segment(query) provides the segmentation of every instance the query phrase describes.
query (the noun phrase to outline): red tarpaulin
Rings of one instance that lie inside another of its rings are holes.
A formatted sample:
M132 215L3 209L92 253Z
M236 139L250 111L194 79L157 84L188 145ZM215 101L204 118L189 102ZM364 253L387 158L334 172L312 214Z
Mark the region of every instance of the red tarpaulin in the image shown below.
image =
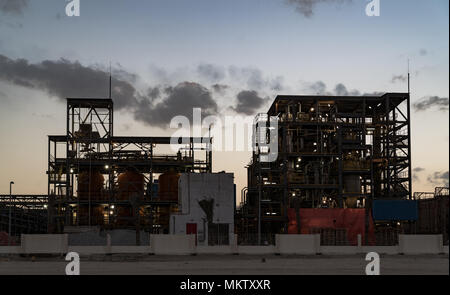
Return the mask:
M331 208L316 209L302 208L299 209L300 227L300 234L309 234L311 228L336 229L347 229L347 235L350 245L357 245L357 235L361 234L363 244L365 240L364 234L365 230L365 209L353 209ZM295 213L295 209L291 208L288 212L289 223L288 230L288 234L297 234L297 218ZM368 239L370 245L375 245L374 226L371 216L369 216Z

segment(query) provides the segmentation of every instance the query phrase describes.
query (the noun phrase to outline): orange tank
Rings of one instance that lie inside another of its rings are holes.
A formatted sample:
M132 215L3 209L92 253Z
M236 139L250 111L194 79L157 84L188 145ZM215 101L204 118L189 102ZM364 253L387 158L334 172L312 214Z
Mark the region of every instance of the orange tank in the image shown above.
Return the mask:
M78 174L78 188L77 195L80 200L88 200L90 196L90 200L101 200L103 196L102 197L102 193L104 182L104 178L102 174L97 170L92 170L91 172L87 171L84 171Z
M175 172L169 172L162 174L159 176L158 185L158 196L161 200L174 201L178 201L178 182L180 175L179 173Z
M117 198L119 200L128 200L134 195L143 196L144 192L144 175L140 173L133 171L127 171L120 174L118 178L118 186L119 190Z

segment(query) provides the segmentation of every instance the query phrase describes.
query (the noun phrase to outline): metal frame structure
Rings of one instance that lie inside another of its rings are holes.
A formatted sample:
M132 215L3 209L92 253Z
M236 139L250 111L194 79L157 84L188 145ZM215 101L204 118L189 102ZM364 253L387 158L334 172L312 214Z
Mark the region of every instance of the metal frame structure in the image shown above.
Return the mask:
M242 192L243 203L237 217L241 220L241 230L249 234L259 231L267 240L277 233L286 233L288 222L287 214L288 208L331 208L358 207L370 210L373 198L398 199L411 199L412 186L410 131L410 99L408 93L387 93L380 96L295 96L278 95L266 114L278 117L278 159L271 163L260 163L258 152L253 152L252 160L248 167L248 188Z
M11 206L11 231L10 236L19 236L20 234L41 233L47 233L47 204L48 200L47 195L0 195L0 231L8 231L9 219L8 211Z
M90 210L91 206L103 206L105 210L105 227L116 227L115 213L112 209L116 206L129 206L135 208L145 208L145 219L152 219L149 223L152 228L155 224L154 215L158 208L176 206L177 201L166 201L155 198L153 194L152 185L155 176L169 171L182 172L211 172L212 164L211 139L207 137L196 138L192 137L174 139L180 149L172 154L159 154L156 149L161 146L167 150L174 140L170 137L126 137L113 135L113 101L109 99L90 99L68 98L66 112L67 116L66 129L66 135L50 135L48 141L48 172L49 218L49 232L61 232L64 225L79 225L80 218L76 216L76 209L82 206L88 206L89 218L88 225L91 224ZM88 171L90 176L92 170L98 171L106 177L106 184L103 190L106 198L99 199L90 195L87 200L79 200L77 192L77 178L81 172ZM116 197L121 193L118 188L118 175L130 169L144 175L146 188L143 194L134 200L120 200ZM141 220L134 220L135 227L139 227ZM201 151L205 152L205 156L199 160L199 155Z

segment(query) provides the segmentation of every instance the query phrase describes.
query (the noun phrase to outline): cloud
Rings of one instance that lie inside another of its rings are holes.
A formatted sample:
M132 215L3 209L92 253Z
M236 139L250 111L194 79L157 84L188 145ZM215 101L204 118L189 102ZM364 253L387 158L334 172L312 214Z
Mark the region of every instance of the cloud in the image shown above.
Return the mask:
M237 95L237 103L236 107L232 108L235 112L240 113L242 113L247 115L251 115L255 114L258 109L263 106L265 102L267 102L269 98L264 98L260 97L256 91L251 91L246 90L239 92Z
M428 176L427 180L431 183L438 186L443 186L448 187L449 185L449 171L444 171L446 172L435 172L431 175Z
M327 93L326 88L327 88L326 84L322 81L317 81L309 85L309 89L313 94L322 95L326 95Z
M30 0L0 0L0 12L5 14L16 15L23 15L24 10L28 7L29 1Z
M200 76L201 77L206 79L209 81L214 82L218 82L224 79L226 75L225 69L223 67L211 64L200 64L197 68L197 72Z
M428 53L426 49L420 49L419 52L420 56L426 56Z
M88 97L107 97L109 93L109 73L97 67L89 67L81 65L79 62L72 62L65 59L61 59L56 61L47 60L34 64L29 63L26 59L18 59L14 60L0 54L0 79L24 87L37 89L45 91L49 94L60 98L73 97L83 98ZM134 107L137 104L136 91L133 85L128 81L123 78L129 79L132 75L125 76L123 69L117 72L121 73L120 78L112 77L112 94L117 109Z
M230 87L228 85L222 84L217 84L217 83L211 86L211 88L216 92L222 95L226 92L225 91Z
M413 170L413 179L417 181L419 180L419 176L417 174L424 171L425 169L426 168L419 167L415 167Z
M266 77L260 69L252 67L242 67L230 66L228 69L228 74L231 79L239 83L244 83L246 87L251 90L260 91L263 89L278 91L284 90L284 79L282 76L270 77Z
M139 77L120 68L112 70L115 75L112 79L112 95L115 105L115 109L125 109L131 112L136 119L144 123L166 128L173 116L184 115L192 117L192 107L201 107L205 115L217 114L217 105L208 89L197 83L187 82L180 83L175 86L168 86L162 89L158 87L149 87L146 93L139 93L133 84ZM47 60L33 64L24 59L12 59L0 54L0 80L7 81L15 85L44 91L53 96L63 99L67 97L86 98L97 97L101 98L108 97L109 91L109 71L103 70L100 66L92 67L84 66L77 62L73 62L63 59L55 61ZM162 98L157 103L153 102L157 98Z
M143 98L140 102L134 114L135 119L150 125L155 125L161 127L166 127L173 117L180 115L186 116L192 121L192 108L202 108L202 117L210 115L215 115L218 111L218 107L209 90L198 83L190 82L183 82L173 87L169 87L165 89L166 97L155 105L154 106L148 98Z
M152 99L152 100L157 98L160 97L161 93L161 91L159 87L150 87L147 91L147 93L148 97Z
M404 75L394 75L391 80L391 83L401 82L405 82L407 81L407 77Z
M287 3L294 6L297 12L308 18L312 17L314 13L315 6L318 4L330 4L334 3L341 4L345 2L351 2L351 0L286 0Z
M280 91L282 91L284 88L284 78L282 76L278 76L269 81L269 86L271 90Z
M434 96L428 96L430 97L425 97L414 103L413 106L416 111L424 111L428 109L433 107L437 107L442 111L448 111L449 109L449 98Z
M361 95L360 91L356 90L353 90L349 91L344 84L340 83L336 85L334 90L334 94L338 96L357 96Z
M325 95L330 96L334 95L339 96L360 96L361 92L360 91L355 89L351 90L347 90L349 89L342 83L339 83L335 85L334 89L330 91L327 88L327 84L320 80L312 83L305 83L304 90L307 94L316 95ZM378 92L375 93L366 93L363 95L377 95L380 93Z

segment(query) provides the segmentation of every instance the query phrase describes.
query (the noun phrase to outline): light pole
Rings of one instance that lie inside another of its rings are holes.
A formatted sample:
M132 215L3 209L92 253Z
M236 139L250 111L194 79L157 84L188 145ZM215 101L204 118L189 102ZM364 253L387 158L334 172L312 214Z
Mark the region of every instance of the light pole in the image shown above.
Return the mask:
M12 180L10 183L10 193L9 216L9 222L8 239L8 246L10 246L11 236L11 225L12 213L11 209L12 205L12 186L14 183Z

